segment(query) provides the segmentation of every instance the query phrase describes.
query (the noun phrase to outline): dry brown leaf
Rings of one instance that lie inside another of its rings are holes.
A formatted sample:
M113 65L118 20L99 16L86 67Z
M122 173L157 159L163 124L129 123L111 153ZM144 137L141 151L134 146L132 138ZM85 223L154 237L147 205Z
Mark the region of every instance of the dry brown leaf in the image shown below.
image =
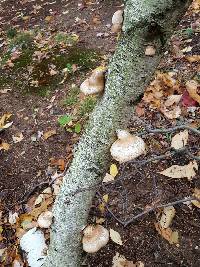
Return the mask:
M122 255L121 255L117 252L115 256L113 258L112 263L112 267L136 267L138 266L131 261L129 261ZM140 266L142 267L141 264Z
M30 213L30 215L36 219L37 219L37 218L42 212L46 211L49 205L53 203L53 199L54 198L50 197L44 201L42 201L41 205L38 207L33 209Z
M164 105L163 107L161 107L160 111L163 113L166 118L171 119L175 119L179 117L180 117L181 113L181 108L178 106L175 107L171 110L167 109Z
M11 126L13 122L7 123L5 122L13 115L11 113L7 113L3 115L0 119L0 129L4 129L10 127Z
M179 240L178 233L177 231L172 231L172 229L170 228L166 228L166 229L161 227L159 223L155 223L155 227L159 234L171 244L178 244L178 238Z
M151 83L146 90L144 94L143 100L147 103L149 103L151 108L160 108L161 106L161 102L163 102L163 99L169 96L174 94L176 92L174 91L179 92L179 85L178 81L171 77L171 74L167 73L162 73L158 72L155 78Z
M65 159L57 159L51 158L50 161L50 165L53 166L57 166L58 167L60 171L64 171L65 169Z
M8 151L10 147L11 146L7 143L2 142L0 145L0 150L4 150Z
M200 55L194 55L190 56L187 56L186 59L191 63L200 61Z
M196 188L194 190L193 196L199 199L200 199L200 189ZM196 200L192 200L192 202L191 200L192 204L199 208L200 208L200 201Z
M46 140L50 137L56 134L56 130L51 130L46 132L45 131L44 135L43 135L45 140Z
M186 84L186 88L191 98L196 101L200 104L200 96L197 91L199 85L196 81L192 80L188 81Z
M182 166L177 165L173 165L165 170L159 173L165 176L172 178L188 178L188 180L191 180L196 174L195 170L198 170L198 165L196 161L195 160L186 165Z
M188 130L185 130L175 135L172 139L171 143L171 147L176 148L174 149L179 149L184 147L187 143L188 139Z
M119 245L122 245L122 242L120 234L116 231L110 228L110 236L112 241Z
M174 105L174 104L178 104L180 102L182 95L170 95L172 96L168 96L167 100L165 101L164 106L168 107Z

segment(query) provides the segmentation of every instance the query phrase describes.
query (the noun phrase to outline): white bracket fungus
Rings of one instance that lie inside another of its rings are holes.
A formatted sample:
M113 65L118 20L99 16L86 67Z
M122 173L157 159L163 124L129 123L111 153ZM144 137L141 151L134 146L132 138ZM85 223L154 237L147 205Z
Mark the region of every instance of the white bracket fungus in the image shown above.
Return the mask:
M82 241L83 246L83 250L89 253L94 253L96 252L107 244L109 240L109 232L107 229L100 225L95 225L97 226L92 225L88 225L84 230L83 233L84 235Z
M129 161L134 159L145 153L145 144L142 138L141 138L137 136L131 135L128 131L124 130L118 130L117 132L118 140L115 141L111 147L110 151L113 158L119 162L121 163Z

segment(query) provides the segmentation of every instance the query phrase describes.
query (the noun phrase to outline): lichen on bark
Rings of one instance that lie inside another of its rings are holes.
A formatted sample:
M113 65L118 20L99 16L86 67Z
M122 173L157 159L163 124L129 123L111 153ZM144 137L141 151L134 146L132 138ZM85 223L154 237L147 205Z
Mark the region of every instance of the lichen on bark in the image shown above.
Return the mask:
M156 35L151 38L151 42L156 47L156 54L152 57L146 57L144 51L148 41L150 25L153 17L157 22L164 23L169 27L173 27L186 8L188 2L184 0L184 5L180 6L183 1L161 0L127 0L126 3L123 32L117 46L116 51L109 65L106 85L104 94L92 113L86 130L79 142L78 146L75 150L74 159L64 179L63 185L54 205L53 211L54 215L54 221L51 231L51 240L48 255L44 267L77 267L81 265L81 231L86 226L88 213L95 190L95 186L100 182L110 161L110 156L109 149L116 137L115 134L116 129L125 128L131 115L130 108L130 100L138 97L144 90L156 68L162 55L162 41L160 37ZM132 17L135 13L134 9L136 4L140 4L140 10L141 14L137 14L137 19ZM158 17L157 15L157 7L153 4L155 1L159 7ZM149 6L152 5L149 13L146 7ZM171 20L170 22L168 16L171 13Z

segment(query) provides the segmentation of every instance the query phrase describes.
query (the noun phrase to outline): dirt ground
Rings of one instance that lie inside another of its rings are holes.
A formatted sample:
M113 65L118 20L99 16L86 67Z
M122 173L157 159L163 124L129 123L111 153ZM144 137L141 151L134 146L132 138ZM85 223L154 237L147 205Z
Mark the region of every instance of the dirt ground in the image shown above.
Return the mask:
M51 64L55 62L52 55L55 50L58 56L67 54L67 61L71 52L71 47L63 47L63 43L59 47L51 42L51 37L59 33L75 34L80 38L74 49L81 49L84 55L88 54L88 49L97 53L83 60L81 54L70 64L75 70L61 83L63 77L60 70L64 65L56 66L60 71L58 76L51 76L40 69L42 79L38 79L39 86L35 88L31 85L27 85L26 78L23 74L32 63L35 69L35 62L16 68L9 63L18 64L18 59L8 60L0 71L2 77L6 77L6 81L0 79L0 117L7 113L12 114L7 122L14 122L9 128L0 132L0 142L10 144L9 150L0 150L1 165L0 170L0 194L2 210L7 214L9 210L21 212L27 211L24 206L19 205L20 201L27 200L31 193L36 196L50 183L55 172L61 173L66 169L72 158L74 144L76 144L94 103L86 101L81 94L72 95L78 99L68 105L62 104L70 98L73 88L77 88L94 67L105 64L115 49L116 37L110 30L112 14L122 6L122 2L106 0L102 1L41 1L37 0L33 1L23 0L18 2L5 0L0 3L0 25L1 29L0 40L0 55L2 59L8 48L8 40L15 30L22 32L33 30L41 33L48 45L46 56L49 61L45 66L53 68ZM129 220L156 203L165 204L181 200L192 195L195 189L200 187L200 173L198 172L193 180L168 178L157 173L173 165L186 165L192 160L189 156L183 153L168 155L164 159L145 163L129 163L119 166L116 161L111 162L118 165L119 172L114 183L101 185L94 200L90 212L88 223L95 223L97 218L104 218L103 226L119 232L124 245L119 245L111 241L97 253L90 255L85 255L85 265L93 267L101 267L112 266L113 257L118 253L134 263L139 261L143 262L145 267L160 267L164 266L181 267L200 267L199 209L191 204L180 203L175 205L176 215L173 220L172 229L178 232L179 244L171 244L162 237L155 227L162 213L162 207L131 221L125 228L120 222ZM180 86L171 93L185 94L185 82L193 78L199 81L199 65L196 61L191 63L186 60L187 56L199 55L199 44L200 20L198 11L193 13L189 10L179 25L166 48L165 54L158 68L160 72L174 72ZM172 134L148 134L144 131L146 126L153 128L169 128L185 123L189 124L198 129L200 125L200 112L198 104L193 112L189 110L182 104L182 114L178 119L168 120L157 106L151 107L156 101L148 102L144 99L138 104L129 125L130 133L140 133L148 147L147 155L138 159L141 160L165 154L170 146ZM3 233L4 239L0 248L9 247L11 251L17 242L14 228L7 222ZM74 124L69 124L70 131L60 126L58 122L60 117L67 114L73 114L76 118L74 123L81 123L81 132L74 132ZM193 155L198 155L199 147L199 136L190 131L189 136L188 148ZM108 194L109 199L107 205L103 211L98 208L102 201L101 197ZM12 256L3 261L3 266L12 266ZM45 92L43 86L47 79L52 79L52 83L45 87ZM56 132L45 139L45 134L52 130ZM24 137L17 142L13 141L21 135ZM126 264L118 267L134 266ZM38 41L38 34L33 41ZM11 59L15 56L12 50ZM82 112L78 117L77 110ZM44 40L39 37L42 44Z
M0 170L1 178L0 184L2 201L7 205L12 204L20 200L24 195L32 190L36 185L49 180L47 169L51 158L68 160L71 152L71 148L78 138L77 134L66 133L58 124L58 117L69 112L67 108L62 105L62 101L67 97L71 84L75 84L78 88L84 78L85 72L84 71L66 81L63 87L56 83L55 90L49 92L49 96L41 97L35 94L26 94L20 88L16 88L15 79L22 79L16 74L11 76L11 82L1 85L2 89L9 87L12 90L5 94L0 93L0 99L1 103L0 110L1 115L8 112L12 114L13 125L10 129L0 133L0 137L3 142L12 143L12 137L21 132L24 137L23 141L12 145L10 150L6 152L1 150L1 166ZM79 48L85 48L94 49L103 56L104 55L108 56L114 49L116 36L110 33L110 28L112 13L119 7L119 2L104 1L98 4L87 5L81 4L81 1L55 1L51 3L47 1L11 1L5 1L0 4L1 16L0 24L1 28L1 43L6 39L6 33L11 29L15 29L23 31L38 29L46 30L52 32L63 31L76 33L79 37ZM52 129L56 130L56 135L51 137L47 140L42 139L42 134ZM3 76L13 71L7 70L0 70ZM98 38L97 33L106 33L106 36ZM50 23L44 20L50 16ZM90 72L90 66L85 69ZM78 23L74 22L78 17ZM2 48L2 54L6 52ZM96 66L100 62L95 62Z

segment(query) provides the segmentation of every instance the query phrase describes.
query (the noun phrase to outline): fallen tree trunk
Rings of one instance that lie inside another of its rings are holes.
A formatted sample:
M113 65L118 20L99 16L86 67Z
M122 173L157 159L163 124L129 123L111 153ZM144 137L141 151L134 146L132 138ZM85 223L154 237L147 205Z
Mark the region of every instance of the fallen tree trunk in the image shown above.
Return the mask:
M116 137L115 134L116 129L127 127L126 126L130 116L130 101L135 99L142 94L158 64L162 55L162 48L167 39L190 2L186 0L126 0L125 5L123 31L115 53L109 66L107 80L104 95L97 105L91 116L86 130L79 142L73 161L66 175L59 195L56 200L53 211L54 215L54 222L52 226L50 246L44 267L64 267L68 266L73 267L77 267L81 265L81 230L86 226L88 213L95 191L94 186L100 182L110 161L110 156L109 149ZM156 54L151 57L145 56L144 52L146 45L150 42L156 49Z

